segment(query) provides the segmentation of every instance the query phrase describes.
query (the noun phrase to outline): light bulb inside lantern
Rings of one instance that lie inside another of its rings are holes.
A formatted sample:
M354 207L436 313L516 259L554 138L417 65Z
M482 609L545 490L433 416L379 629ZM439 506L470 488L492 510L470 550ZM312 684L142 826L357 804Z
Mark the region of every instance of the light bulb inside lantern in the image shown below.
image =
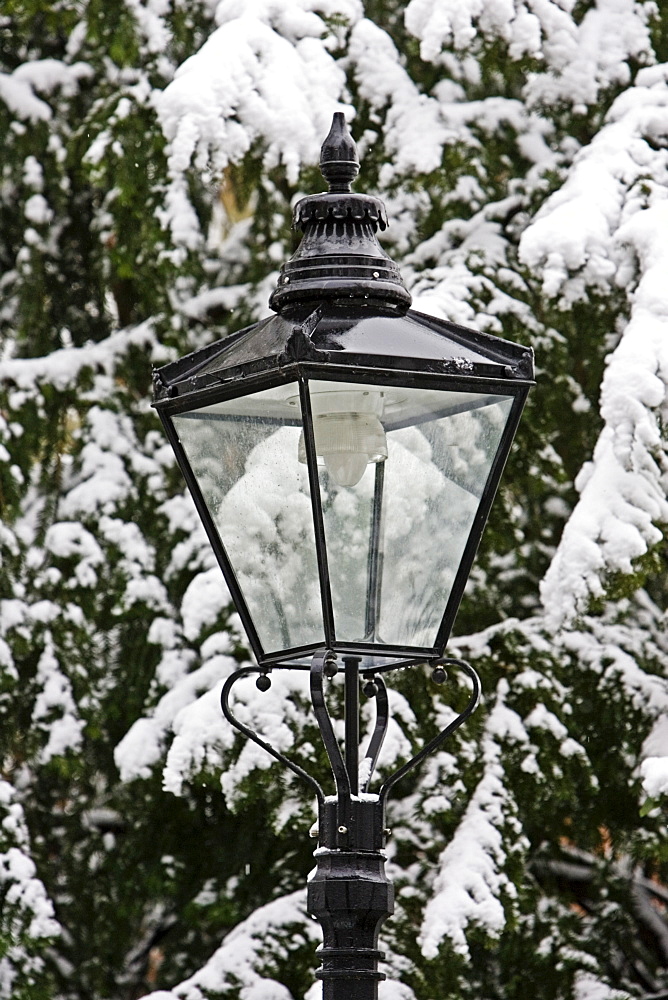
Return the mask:
M347 487L355 486L361 479L366 469L368 462L367 455L363 453L340 454L327 454L323 456L325 466L329 474L337 485Z
M368 464L385 461L387 457L387 444L384 430L379 418L383 404L383 392L369 390L347 391L313 391L311 396L316 454L336 484L342 487L353 487L360 481ZM307 463L302 431L299 443L299 462Z

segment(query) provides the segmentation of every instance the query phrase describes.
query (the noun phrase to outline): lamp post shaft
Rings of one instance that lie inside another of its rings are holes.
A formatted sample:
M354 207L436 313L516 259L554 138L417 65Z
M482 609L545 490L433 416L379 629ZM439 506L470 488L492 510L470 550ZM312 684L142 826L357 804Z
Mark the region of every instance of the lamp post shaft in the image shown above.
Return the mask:
M386 978L378 969L378 963L385 955L377 948L380 926L393 912L394 894L392 885L385 873L385 856L380 850L334 849L322 847L316 852L317 868L308 885L307 909L321 923L324 945L318 950L322 965L316 974L323 983L323 1000L378 1000L378 982ZM359 833L361 842L377 842L380 810L378 801L357 802L356 821L351 834ZM332 827L333 814L328 820L322 816L327 841Z
M353 656L343 656L344 670L344 716L345 738L345 761L350 783L350 795L357 795L359 791L359 670L360 658Z
M464 710L402 766L387 778L376 795L350 793L347 767L328 712L323 689L325 677L331 675L332 656L328 649L314 654L310 674L310 686L313 709L337 786L337 794L326 796L316 779L236 718L230 706L230 694L236 682L254 672L264 675L261 667L242 667L228 677L221 693L221 705L226 719L237 729L310 784L317 796L319 817L318 832L319 846L315 853L317 866L308 883L307 911L320 922L323 934L323 944L319 951L322 964L316 975L323 983L323 1000L378 1000L378 983L386 977L377 967L385 955L377 948L380 926L394 911L394 889L386 874L383 848L387 834L385 815L387 797L394 784L436 750L474 711L480 697L480 681L474 669L464 661L452 659L438 661L463 669L471 682L471 694ZM387 691L382 675L376 674L372 693L376 703L376 722L365 757L369 762L369 772L373 772L389 721ZM350 680L360 664L352 663Z
M345 736L344 759L339 758L349 783L349 790L339 789L339 797L322 800L319 812L319 849L315 852L317 868L308 885L307 909L322 924L323 944L319 952L322 965L316 976L323 981L323 1000L378 1000L378 982L386 978L377 968L383 953L377 948L380 926L393 912L393 887L385 873L385 857L381 850L384 838L384 804L376 797L359 798L359 656L342 656L344 668L344 722Z

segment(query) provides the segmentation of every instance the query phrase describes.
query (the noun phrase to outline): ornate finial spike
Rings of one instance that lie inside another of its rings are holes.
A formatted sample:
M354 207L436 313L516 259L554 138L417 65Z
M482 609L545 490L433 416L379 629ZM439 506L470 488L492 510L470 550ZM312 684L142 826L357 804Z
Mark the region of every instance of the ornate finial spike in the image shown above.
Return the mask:
M323 176L329 184L330 193L350 193L352 184L359 171L359 161L355 143L351 136L343 112L336 112L333 116L331 129L321 148L320 167Z

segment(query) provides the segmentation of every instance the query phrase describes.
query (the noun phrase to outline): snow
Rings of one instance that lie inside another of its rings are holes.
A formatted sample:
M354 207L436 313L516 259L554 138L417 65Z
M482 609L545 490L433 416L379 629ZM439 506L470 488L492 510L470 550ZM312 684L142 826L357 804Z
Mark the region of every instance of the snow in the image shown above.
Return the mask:
M440 943L448 937L456 953L468 958L470 954L465 931L470 924L478 925L493 939L498 938L507 923L503 900L514 897L514 887L503 869L506 859L503 830L513 819L512 793L505 780L501 760L501 741L507 739L521 744L528 743L528 736L518 715L504 703L509 689L506 680L497 686L497 697L486 722L483 743L484 771L453 837L441 853L431 895L426 905L418 940L423 955L430 960L437 957Z
M640 5L631 0L600 0L585 12L579 24L571 17L569 7L555 2L534 4L534 11L540 12L544 34L543 51L547 71L535 75L526 86L526 97L531 104L568 102L576 111L596 102L604 91L614 85L627 84L630 79L628 60L636 60L641 64L652 60L649 24L651 5Z
M36 728L47 731L48 739L41 753L41 761L46 763L56 756L64 755L68 750L75 750L80 747L83 737L84 721L78 717L77 707L69 680L62 671L51 642L50 636L47 632L45 647L38 661L36 681L38 690L32 713L32 720Z
M220 568L216 566L195 576L187 589L182 602L181 611L183 618L183 632L187 637L192 639L196 638L204 627L213 623L232 602Z
M400 982L388 979L379 983L378 988L378 996L379 1000L415 1000L415 995L411 989L406 985Z
M41 959L31 953L30 943L42 941L47 942L61 935L61 929L54 915L54 908L41 880L37 876L35 864L29 854L30 847L29 836L23 808L16 800L16 790L3 779L0 783L0 814L3 818L0 827L0 888L3 898L3 934L6 942L0 962L0 1000L11 1000L16 995L14 987L19 975L35 973L40 967Z
M144 81L132 98L154 104L167 142L169 180L158 215L168 232L158 255L212 252L189 194L194 173L213 191L226 167L254 156L265 174L280 163L293 189L303 166L312 166L335 109L354 121L353 97L366 126L360 149L381 148L386 161L377 184L389 194L393 233L418 309L499 333L518 324L540 349L561 346L575 310L602 296L618 318L606 341L607 360L600 398L601 434L578 474L575 510L558 490L545 503L546 515L567 521L558 548L535 548L550 565L541 587L543 608L451 644L484 662L490 678L508 674L488 696L469 738L425 764L416 791L395 803L406 844L462 813L450 843L439 846L437 871L405 876L417 908L425 900L419 941L424 955L434 959L446 939L466 959L473 927L494 940L513 924L515 858L525 848L507 762L530 787L545 780L543 753L554 744L555 768L575 757L588 774L587 751L570 733L569 678L556 682L552 665L571 667L625 702L653 727L637 758L629 741L629 772L651 801L668 793L668 688L665 676L665 620L638 597L605 605L611 575L627 576L662 539L668 518L668 467L665 444L668 372L668 187L668 68L650 65L649 3L603 0L575 7L570 0L411 0L402 7L405 26L433 68L431 84L418 86L410 73L412 58L353 0L205 0L218 26L161 92ZM142 713L114 751L122 781L143 781L161 773L167 792L182 796L204 774L217 777L228 808L242 808L247 779L273 766L263 749L239 739L222 717L219 700L223 681L238 665L229 594L188 496L167 497L164 471L173 472L169 449L137 440L137 420L106 404L115 392L119 363L135 347L162 361L170 355L147 322L82 347L66 347L43 358L11 358L10 343L0 364L10 409L43 401L52 389L75 394L85 416L74 432L84 445L79 457L62 454L63 482L54 516L40 508L38 461L20 468L15 459L21 423L1 424L0 458L25 485L17 525L0 526L3 567L21 564L14 588L0 603L0 661L8 691L25 669L15 651L27 642L34 651L32 722L40 740L34 763L42 766L84 747L84 720L75 696L77 663L64 662L62 631L89 626L85 605L105 583L103 569L111 553L122 585L115 596L114 617L133 611L144 616L156 668ZM318 938L300 893L275 900L240 923L201 970L172 990L152 994L153 1000L201 1000L209 993L239 989L245 1000L287 1000L288 990L274 978L275 960L300 933L308 950ZM92 76L90 65L71 62L86 40L82 23L68 39L69 63L39 59L0 76L0 97L14 117L15 132L55 121L59 103ZM0 878L34 940L46 940L59 931L29 850L26 819L10 785L0 781ZM238 717L287 754L309 753L303 732L308 716L307 676L274 673L270 692L260 695L252 677L234 687L233 708ZM24 246L16 260L24 268L41 251L60 209L36 150L18 164ZM422 510L445 488L424 448L397 436L390 448L404 448L405 479L394 494L395 544L416 528ZM206 324L210 310L250 309L276 278L267 272L259 289L243 282L211 287L215 266L207 259L203 284L184 278L174 328ZM125 0L152 65L169 77L169 0ZM421 723L404 695L390 689L391 721L379 764L388 770L413 753ZM132 518L139 483L150 482L174 543L163 559ZM113 127L130 115L131 97L121 95L83 158L87 171L125 153ZM262 495L254 510L240 502L247 529L269 539L277 513L294 499L294 482ZM533 69L509 97L489 92L487 56L497 45L508 54L512 79L520 79L527 56ZM606 986L576 952L575 1000L617 1000L621 993ZM290 548L303 524L297 514L285 524L289 560L283 568L298 608L301 563ZM499 168L498 143L529 162L521 178ZM0 997L11 997L18 950L0 961ZM507 562L508 581L526 555L521 498L515 498L518 563ZM575 413L594 412L596 403L569 372ZM379 989L384 1000L413 1000L408 986L387 981ZM429 722L447 724L453 711L435 698ZM287 824L298 800L285 796L276 823ZM244 254L248 223L224 252ZM280 262L283 244L267 246L267 268ZM550 442L539 459L556 468L560 456ZM441 215L432 237L421 240L433 209ZM54 127L48 155L66 154ZM308 598L302 617L310 621L318 602ZM601 127L586 110L601 101ZM399 621L400 601L385 617ZM561 136L568 115L573 135ZM133 76L117 69L119 85ZM542 325L542 306L554 328ZM199 901L213 902L211 886Z
M378 768L387 769L397 766L398 762L408 759L413 755L414 751L407 733L417 726L417 720L406 698L399 692L389 687L388 691L389 713L388 727L378 760Z
M100 343L57 350L43 357L29 358L13 358L0 360L0 376L16 385L18 389L31 393L38 389L41 383L51 384L61 390L75 387L83 369L92 368L110 375L118 361L132 345L141 348L157 347L155 336L150 321L110 335ZM19 403L16 398L12 404L18 407Z
M576 979L574 996L574 1000L629 1000L630 994L624 990L615 989L604 983L595 976L587 972L579 971L576 975Z
M215 656L204 664L188 672L188 667L193 661L192 652L184 651L181 655L181 676L159 700L151 715L137 720L115 749L114 759L124 781L147 776L161 752L168 735L176 734L165 768L165 783L176 795L180 793L184 777L196 773L206 759L219 764L221 746L229 745L232 738L228 727L224 723L219 703L221 679L237 665L229 657Z
M152 53L161 53L167 49L171 40L171 36L164 19L169 10L169 0L150 0L143 4L138 0L124 0L125 4L132 12L138 23L140 29L146 40L148 51Z
M46 200L41 194L34 194L26 201L24 211L26 217L29 221L39 225L47 225L53 218L53 211L50 209Z
M595 102L602 91L615 84L623 84L629 81L629 58L645 63L652 60L649 26L652 5L642 7L631 0L601 0L586 11L579 24L571 15L571 5L550 0L530 0L526 3L507 0L411 0L404 13L406 27L420 42L420 54L427 61L456 66L460 73L466 73L465 52L470 51L480 55L485 40L502 39L512 61L531 55L541 61L545 68L531 72L523 95L530 106L551 105L567 102L579 110ZM461 56L458 64L444 51L449 45Z
M465 934L466 928L471 921L481 926L493 937L498 937L505 925L504 909L498 897L507 881L499 869L503 859L501 832L494 827L492 818L498 822L502 817L502 804L505 797L503 786L498 774L489 773L479 784L455 836L439 859L439 871L434 884L434 892L426 907L419 939L422 953L428 959L436 958L439 944L446 937L450 938L455 952L468 957L469 950Z
M203 238L187 193L183 172L193 163L196 170L218 177L228 163L240 162L259 138L265 144L264 165L268 168L282 162L292 183L296 181L300 166L317 158L319 147L331 121L331 113L342 108L336 101L344 90L345 76L327 48L328 29L320 16L299 0L277 3L272 0L255 0L251 3L222 0L215 15L219 25L197 53L180 65L172 82L153 98L168 145L168 160L171 182L160 217L176 244L195 249ZM317 7L323 13L355 19L361 10L357 0L332 0Z
M15 905L32 914L28 930L29 935L34 938L50 938L58 934L59 928L53 917L53 906L47 897L42 882L35 878L35 866L31 859L14 846L0 855L0 882L3 886L7 905Z
M349 50L361 96L375 109L391 104L391 112L386 118L384 143L392 155L393 167L386 164L383 169L383 182L388 181L392 172L410 173L410 171L435 169L441 162L444 145L455 138L455 133L442 118L438 101L420 92L404 68L401 57L390 37L369 19L362 19L354 27L350 35Z
M105 560L103 552L95 539L79 522L59 522L50 526L45 536L44 547L55 556L64 559L73 558L77 559L75 574L78 583L82 586L94 587L97 583L98 579L96 568L104 564Z
M163 749L163 730L156 718L141 718L134 722L114 751L114 760L122 781L126 782L138 778L150 778L152 767L160 760Z
M31 121L48 121L51 117L51 109L45 102L35 96L32 88L26 82L16 78L14 74L0 73L0 97L7 106L9 110L22 119L27 119Z
M643 788L648 797L652 798L656 798L664 794L668 793L668 756L660 757L649 757L642 761L640 767Z
M220 706L220 694L222 685L218 684L190 704L185 705L175 715L172 722L173 737L163 771L163 788L177 796L183 793L184 779L191 779L206 765L214 770L222 766L222 748L230 745L232 738L228 727L224 722Z
M146 1000L204 1000L210 993L221 992L226 983L238 985L245 1000L290 1000L291 995L287 988L270 977L268 970L274 967L278 957L284 960L289 956L285 933L289 927L291 933L288 939L293 948L303 943L312 949L320 938L320 928L305 914L305 891L299 890L259 908L225 937L221 946L199 971L170 991L161 990L147 995ZM396 1000L405 1000L406 995L399 994Z
M668 376L668 291L664 281L668 259L664 235L668 216L668 205L662 188L649 187L649 196L641 196L640 184L647 185L647 175L664 175L666 158L664 150L652 151L645 138L662 121L668 125L668 95L664 78L649 70L639 74L637 86L626 91L612 106L603 129L575 159L569 179L547 203L522 238L521 251L525 264L543 273L545 294L561 296L565 305L583 296L586 288L604 289L615 272L619 283L632 288L630 319L618 344L609 355L601 392L601 411L605 424L590 462L583 467L575 483L581 498L567 525L540 592L549 618L555 627L585 610L590 599L601 596L607 574L632 572L633 562L663 538L659 524L668 522L668 466L661 431Z
M308 762L304 763L298 752L304 748L297 747L295 735L303 721L301 705L306 702L308 686L308 676L301 673L280 673L272 673L272 687L259 697L254 678L248 678L235 685L231 705L233 713L244 724L256 732L277 750L294 759L308 770ZM234 806L239 800L241 783L255 770L266 771L274 761L263 748L250 741L244 741L239 757L221 774L221 786L228 801Z
M372 760L368 757L364 757L359 761L358 776L358 781L359 787L363 787L370 780Z
M108 542L117 547L123 554L123 568L130 574L137 574L144 570L151 570L154 566L154 554L137 525L118 518L103 516L98 523L99 534Z
M0 98L19 119L31 121L49 121L52 117L52 109L48 104L36 95L36 91L48 94L59 88L68 97L77 91L80 81L91 77L94 73L90 66L81 62L69 64L56 59L44 59L22 63L10 74L0 73Z
M49 94L59 88L65 96L72 96L77 92L79 80L89 80L95 73L91 66L83 62L69 64L57 59L49 58L22 63L14 70L12 77L17 80L28 84L35 90Z
M642 759L640 765L640 772L644 792L649 798L653 799L668 793L668 706L663 713L659 714L642 747Z
M521 36L532 38L532 48L526 51L538 51L540 38L540 22L521 5L516 19L512 0L498 0L494 3L486 3L482 0L449 0L436 4L431 0L411 0L405 11L405 22L409 31L421 40L420 50L422 58L428 61L436 61L443 47L452 44L456 50L466 49L481 35L493 34L508 39L513 21L519 20ZM524 50L518 49L519 56Z

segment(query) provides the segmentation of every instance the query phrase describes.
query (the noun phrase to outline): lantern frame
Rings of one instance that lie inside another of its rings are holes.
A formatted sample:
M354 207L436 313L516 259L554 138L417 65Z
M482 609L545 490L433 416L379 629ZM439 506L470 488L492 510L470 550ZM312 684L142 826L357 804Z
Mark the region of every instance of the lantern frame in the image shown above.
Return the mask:
M157 374L155 403L240 617L254 655L260 667L310 668L305 659L321 648L374 659L361 667L361 673L374 673L442 657L532 380L531 350L412 310L405 313L369 299L337 305L324 301L289 318L273 317L162 368ZM307 384L312 380L463 393L484 393L512 398L512 406L498 444L434 642L431 646L343 641L336 638L326 538L320 496L312 416ZM303 424L322 608L323 640L282 649L265 649L241 586L173 421L174 416L291 383L299 387L301 414ZM433 357L363 353L345 341L362 321L372 319L379 330L398 323L427 331ZM249 357L249 340L254 350L264 339L273 343L273 357Z

